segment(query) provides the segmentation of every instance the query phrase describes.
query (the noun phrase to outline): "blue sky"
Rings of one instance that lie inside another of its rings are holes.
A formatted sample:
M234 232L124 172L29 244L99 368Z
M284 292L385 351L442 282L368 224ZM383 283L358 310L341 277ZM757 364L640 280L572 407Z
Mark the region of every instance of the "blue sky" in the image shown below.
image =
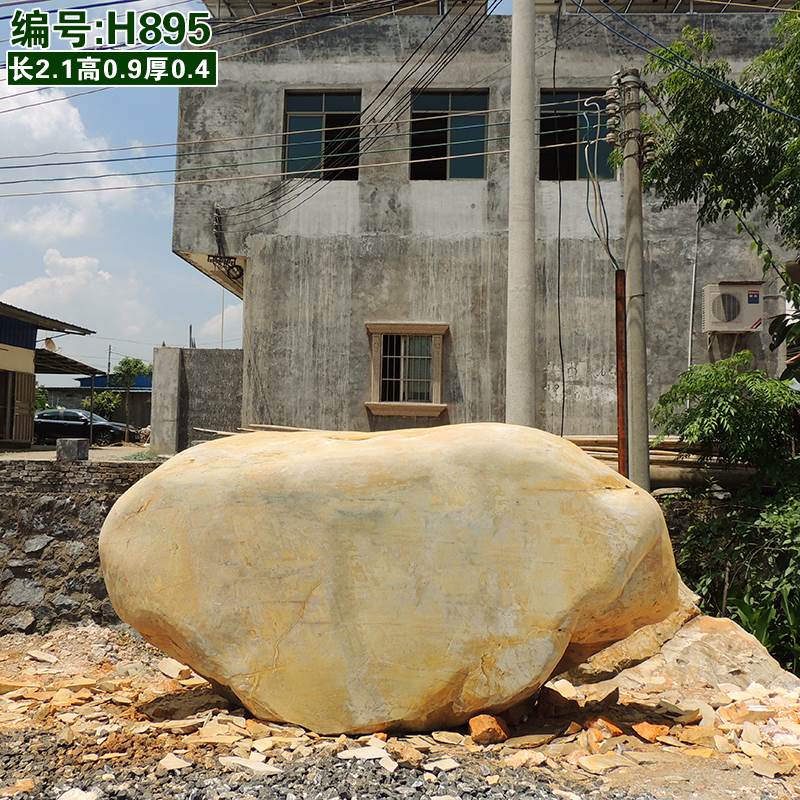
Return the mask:
M186 345L191 323L198 346L219 346L222 289L171 253L172 191L168 189L144 189L118 192L0 200L0 236L4 244L0 267L0 300L96 330L98 335L88 337L66 336L55 340L60 352L104 369L110 344L113 364L126 354L151 361L153 345ZM177 120L177 90L168 88L116 89L27 108L21 107L75 92L72 88L21 94L3 81L0 85L0 156L26 155L57 150L76 150L175 141ZM0 180L113 171L102 165L67 167L34 170L0 169ZM241 345L241 305L235 296L226 294L225 347ZM50 183L0 187L0 193L50 187ZM69 378L40 378L45 385L70 384ZM159 169L175 166L169 158L150 163ZM0 38L8 38L8 22L0 23ZM147 8L164 0L147 0L134 7ZM508 13L511 0L505 0L500 11ZM182 11L203 6L199 3L182 6ZM106 182L120 184L119 177ZM0 160L0 165L19 163ZM42 7L59 7L43 2Z

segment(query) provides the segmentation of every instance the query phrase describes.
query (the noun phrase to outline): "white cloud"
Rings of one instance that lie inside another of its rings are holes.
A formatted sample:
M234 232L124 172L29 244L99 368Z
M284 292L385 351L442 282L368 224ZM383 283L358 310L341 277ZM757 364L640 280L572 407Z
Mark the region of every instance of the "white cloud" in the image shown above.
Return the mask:
M241 347L243 312L243 305L240 301L225 306L223 338L225 347ZM220 327L222 314L218 313L201 324L195 337L198 346L213 347L218 347L220 342Z
M114 337L114 363L122 355L132 355L148 360L152 360L152 346L160 343L168 327L150 307L147 301L148 292L135 277L115 274L102 268L100 259L89 255L67 256L57 249L50 248L43 254L43 273L0 293L0 300L11 304L95 330L106 339L100 341L92 337L71 336L55 340L60 351L102 368L108 337Z
M56 313L55 309L62 309L76 299L83 303L87 299L87 290L94 294L112 279L110 273L99 269L99 260L89 256L65 257L58 250L51 248L46 251L43 258L44 274L3 292L0 296L0 300L23 308L40 310L41 305L49 306L48 313L59 318L62 311Z
M106 138L89 136L79 111L70 100L61 100L67 93L57 88L34 93L4 85L6 92L2 97L2 111L12 111L0 114L0 153L20 155L20 161L33 154L50 153L54 155L39 159L30 159L32 164L71 161L90 161L104 158L108 153L77 154L70 151L99 150L108 146ZM124 189L107 192L3 199L5 212L0 223L0 233L38 243L54 243L66 239L72 239L97 232L106 211L130 208L134 202L133 192ZM53 190L71 190L96 186L133 186L135 181L109 168L108 164L87 164L82 165L68 164L63 166L10 168L2 170L2 180L18 180L36 178L109 176L101 179L25 183L0 186L0 194ZM9 166L14 162L4 161L3 166Z

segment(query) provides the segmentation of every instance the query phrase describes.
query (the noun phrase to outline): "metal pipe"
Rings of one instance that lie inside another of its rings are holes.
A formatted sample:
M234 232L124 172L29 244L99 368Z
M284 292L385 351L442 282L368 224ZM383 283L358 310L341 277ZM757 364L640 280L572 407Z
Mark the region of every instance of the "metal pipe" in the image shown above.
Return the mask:
M693 360L693 339L695 311L696 278L697 274L700 232L700 224L699 219L696 222L696 229L694 255L691 277L691 289L690 310L688 336L688 348L687 369L691 368Z
M94 372L91 376L90 401L90 413L89 434L90 432L89 441L89 446L91 447L93 443L93 421L94 413L95 391L95 376Z
M627 409L627 343L626 320L626 275L625 270L615 270L615 322L616 344L616 380L617 402L617 434L618 472L628 478L629 467L628 462Z

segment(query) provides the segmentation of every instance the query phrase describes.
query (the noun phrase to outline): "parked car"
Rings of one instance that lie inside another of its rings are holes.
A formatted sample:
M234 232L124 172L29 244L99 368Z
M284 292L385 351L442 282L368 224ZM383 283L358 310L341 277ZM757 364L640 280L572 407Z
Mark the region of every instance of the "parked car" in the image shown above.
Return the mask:
M90 438L90 412L80 409L49 409L35 413L34 421L34 437L37 444L50 443L59 438ZM94 413L92 427L93 443L99 445L108 445L123 441L125 437L126 424L109 421ZM135 442L139 440L139 430L128 426L128 441Z

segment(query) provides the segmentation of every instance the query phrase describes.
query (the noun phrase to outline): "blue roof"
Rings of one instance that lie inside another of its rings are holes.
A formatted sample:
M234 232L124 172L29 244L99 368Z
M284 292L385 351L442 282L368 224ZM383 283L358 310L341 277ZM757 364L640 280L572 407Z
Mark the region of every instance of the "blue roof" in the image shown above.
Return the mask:
M131 388L134 389L152 389L152 375L138 375ZM123 388L114 384L113 379L110 385L108 381L109 376L105 375L96 375L94 384L96 389L117 388ZM84 377L77 379L81 386L87 388L91 387L91 377Z

